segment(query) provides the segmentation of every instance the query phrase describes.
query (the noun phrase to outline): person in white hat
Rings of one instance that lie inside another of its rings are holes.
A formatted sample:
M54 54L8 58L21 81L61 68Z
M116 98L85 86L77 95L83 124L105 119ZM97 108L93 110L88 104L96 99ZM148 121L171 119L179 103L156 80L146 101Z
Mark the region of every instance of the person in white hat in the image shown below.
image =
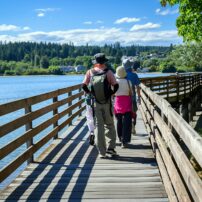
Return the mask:
M115 94L114 112L117 120L117 132L119 139L121 143L121 147L123 148L127 147L127 145L131 140L131 136L132 116L132 101L131 96L132 90L132 85L130 81L126 79L127 74L125 69L123 66L119 66L116 70L116 79L119 85L119 88Z

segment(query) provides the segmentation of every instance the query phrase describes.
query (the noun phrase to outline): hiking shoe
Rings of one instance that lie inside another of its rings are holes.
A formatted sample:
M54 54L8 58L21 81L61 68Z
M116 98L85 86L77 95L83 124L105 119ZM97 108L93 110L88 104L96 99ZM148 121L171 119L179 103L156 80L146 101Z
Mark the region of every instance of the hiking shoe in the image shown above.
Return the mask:
M135 126L132 126L132 134L135 135L136 133L136 131Z
M89 143L90 145L94 145L95 143L95 136L92 132L89 137Z
M117 152L113 149L109 149L108 148L107 153L113 155L117 155Z
M105 155L99 154L99 158L102 159L104 159L108 157Z

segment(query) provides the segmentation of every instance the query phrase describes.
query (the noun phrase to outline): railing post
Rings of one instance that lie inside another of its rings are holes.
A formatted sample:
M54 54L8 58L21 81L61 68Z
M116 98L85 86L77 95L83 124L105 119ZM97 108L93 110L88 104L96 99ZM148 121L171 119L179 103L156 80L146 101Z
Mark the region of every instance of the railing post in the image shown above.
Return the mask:
M53 110L53 115L54 117L57 113L58 115L58 108L57 108ZM57 97L53 97L53 103L56 103L58 101L58 97L56 96ZM53 124L53 128L57 127L58 125L58 120ZM54 137L54 139L57 139L58 137L58 132Z
M179 76L176 77L177 83L177 90L176 88L177 92L177 100L179 103L179 95L180 89Z
M186 96L186 77L184 77L184 99Z
M71 97L72 95L72 91L71 91L68 93L68 97ZM72 105L72 101L71 101L68 103L68 107L70 107ZM69 112L69 118L72 114L72 111ZM72 125L72 121L68 124L71 125Z
M189 93L190 95L192 91L191 84L191 73L189 76Z
M194 83L194 78L192 74L191 81L191 89L192 93L193 91L194 87L193 89Z
M184 100L184 102L182 102L180 111L180 115L182 116L185 121L189 122L188 118L189 120L188 113L188 102L187 104Z
M152 85L152 79L150 79L150 87L151 91L153 86Z
M192 100L189 100L188 107L188 123L190 123L192 121L193 117L193 111L192 104Z
M28 122L25 126L25 130L28 131L32 129L33 128L32 124L32 120L31 122ZM25 114L27 114L32 112L32 108L31 105L27 105L26 107L25 105ZM33 145L33 138L32 138L26 142L27 148L27 149ZM28 164L32 162L33 162L34 158L33 154L27 161Z
M167 98L169 98L169 81L168 77L166 82L167 88Z
M80 86L79 90L79 94L82 90L82 89ZM79 102L82 98L82 96L79 96ZM79 109L81 109L82 105L81 103L79 106ZM80 117L82 115L82 111L79 115Z

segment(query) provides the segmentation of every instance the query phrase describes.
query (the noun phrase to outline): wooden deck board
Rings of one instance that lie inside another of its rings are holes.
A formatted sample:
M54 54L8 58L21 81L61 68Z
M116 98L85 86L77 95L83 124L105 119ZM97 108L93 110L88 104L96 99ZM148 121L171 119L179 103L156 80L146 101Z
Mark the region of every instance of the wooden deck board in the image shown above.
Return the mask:
M106 159L99 159L97 151L95 147L89 145L86 140L88 136L88 131L85 123L79 124L77 123L72 126L43 153L35 162L30 164L6 189L1 192L0 197L0 201L43 201L98 201L119 201L158 202L167 202L168 200L151 147L145 127L140 114L138 114L137 127L137 134L132 137L131 145L125 149L121 149L118 143L116 149L119 155L116 157L110 157Z

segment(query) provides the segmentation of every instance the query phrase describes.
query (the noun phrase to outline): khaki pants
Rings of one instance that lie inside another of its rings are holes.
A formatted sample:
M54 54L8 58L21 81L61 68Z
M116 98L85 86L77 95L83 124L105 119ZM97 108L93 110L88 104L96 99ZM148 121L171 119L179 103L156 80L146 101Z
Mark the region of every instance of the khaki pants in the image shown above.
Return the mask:
M100 104L96 102L95 105L95 110L96 124L96 128L95 132L97 140L97 147L100 154L105 155L106 151L106 149L114 149L116 145L116 132L115 130L113 117L110 111L113 108L110 108L111 103L110 102L105 104ZM109 139L107 147L106 145L106 141L105 136Z

